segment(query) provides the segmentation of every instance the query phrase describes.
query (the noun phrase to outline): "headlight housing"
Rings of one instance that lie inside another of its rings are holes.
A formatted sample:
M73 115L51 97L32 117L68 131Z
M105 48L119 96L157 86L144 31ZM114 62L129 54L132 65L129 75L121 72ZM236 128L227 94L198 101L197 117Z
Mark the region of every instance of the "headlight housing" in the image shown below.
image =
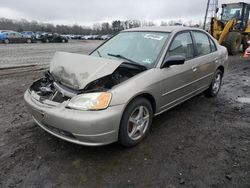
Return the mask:
M67 106L70 108L80 110L102 110L107 108L108 107L112 97L112 94L107 92L100 92L96 93L93 93L81 94L74 97L70 100Z

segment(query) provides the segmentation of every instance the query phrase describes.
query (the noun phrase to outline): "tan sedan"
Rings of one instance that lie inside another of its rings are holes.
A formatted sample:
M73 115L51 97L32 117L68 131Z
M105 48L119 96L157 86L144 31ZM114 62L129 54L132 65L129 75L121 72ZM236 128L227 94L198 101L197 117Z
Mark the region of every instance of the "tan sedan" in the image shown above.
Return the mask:
M55 136L73 143L92 146L103 145L118 141L124 146L134 146L143 140L147 134L152 124L153 117L160 114L202 92L209 97L215 97L220 90L222 79L227 67L227 50L221 46L205 31L199 29L184 27L146 27L127 30L121 32L97 48L89 55L83 55L61 52L57 52L51 62L49 70L44 77L34 82L25 93L24 97L28 108L36 123L46 131Z

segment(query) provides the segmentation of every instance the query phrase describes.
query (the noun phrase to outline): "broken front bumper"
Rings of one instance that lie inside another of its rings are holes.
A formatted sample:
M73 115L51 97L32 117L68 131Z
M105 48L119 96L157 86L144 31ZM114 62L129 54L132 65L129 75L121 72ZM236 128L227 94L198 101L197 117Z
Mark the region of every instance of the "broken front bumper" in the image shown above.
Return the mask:
M57 137L70 142L83 145L94 146L109 144L118 140L118 134L120 122L122 115L124 105L113 106L108 108L104 110L96 111L83 111L66 108L66 103L57 103L50 101L41 101L39 96L33 92L31 93L27 90L24 95L25 100L29 111L33 117L36 123L42 128L49 133Z

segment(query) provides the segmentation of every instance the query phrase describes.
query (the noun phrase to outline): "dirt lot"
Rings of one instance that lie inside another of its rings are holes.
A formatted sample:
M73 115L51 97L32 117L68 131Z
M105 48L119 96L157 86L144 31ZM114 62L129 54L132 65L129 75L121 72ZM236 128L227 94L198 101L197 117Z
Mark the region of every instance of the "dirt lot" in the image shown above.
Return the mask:
M32 64L45 64L49 63L50 60L53 55L56 51L64 51L85 54L90 53L96 46L102 43L102 41L76 41L72 40L68 43L43 43L21 44L10 44L8 45L0 44L0 67L23 65Z
M184 187L231 187L250 188L250 104L238 102L237 97L250 97L250 61L244 60L239 56L229 58L229 72L225 77L222 89L218 97L213 99L205 98L202 94L155 118L150 132L145 141L136 147L129 149L122 148L117 143L102 147L85 147L71 144L51 136L37 126L31 118L24 105L23 94L32 81L42 75L42 71L34 71L5 74L7 70L0 70L0 127L0 187L99 187L161 187L165 188ZM65 51L87 53L96 46L98 42L77 42L66 44L47 44L17 45L0 45L0 65L27 63L47 63L51 57L54 51L61 50Z

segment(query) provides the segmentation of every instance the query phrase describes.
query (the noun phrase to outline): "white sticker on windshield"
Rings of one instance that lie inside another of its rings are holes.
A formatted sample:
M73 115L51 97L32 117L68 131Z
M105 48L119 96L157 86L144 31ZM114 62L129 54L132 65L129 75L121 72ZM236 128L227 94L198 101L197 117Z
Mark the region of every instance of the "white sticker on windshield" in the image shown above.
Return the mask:
M164 36L153 34L146 34L145 33L144 38L156 40L160 40L159 41L163 39L164 37Z
M151 64L152 60L151 62L151 59L146 59L142 61L143 63L147 64Z

